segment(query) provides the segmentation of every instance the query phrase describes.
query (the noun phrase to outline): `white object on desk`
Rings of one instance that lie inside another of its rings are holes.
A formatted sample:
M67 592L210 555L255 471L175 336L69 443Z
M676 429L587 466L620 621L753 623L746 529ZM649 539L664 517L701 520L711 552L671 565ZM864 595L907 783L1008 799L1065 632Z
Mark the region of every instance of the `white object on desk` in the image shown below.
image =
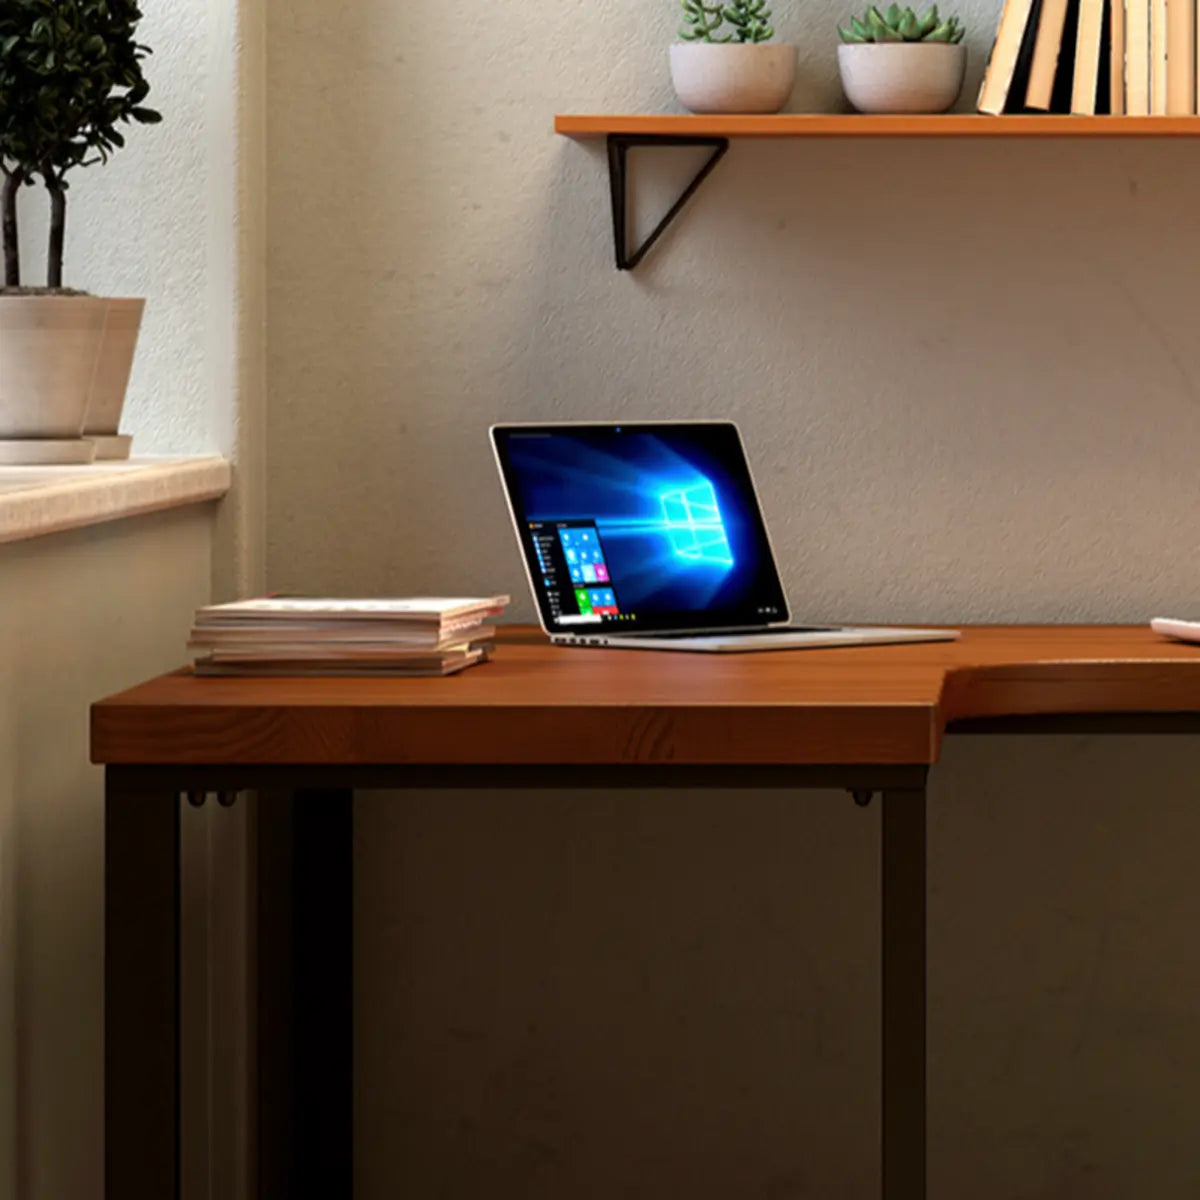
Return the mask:
M1157 618L1150 621L1151 629L1158 634L1185 641L1200 643L1200 622L1168 618Z

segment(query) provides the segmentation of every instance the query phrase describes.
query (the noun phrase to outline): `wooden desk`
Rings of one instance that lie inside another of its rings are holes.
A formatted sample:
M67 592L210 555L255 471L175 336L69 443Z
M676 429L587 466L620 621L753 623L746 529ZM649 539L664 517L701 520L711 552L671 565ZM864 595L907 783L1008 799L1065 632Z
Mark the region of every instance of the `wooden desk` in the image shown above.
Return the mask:
M882 799L882 1193L886 1200L918 1200L925 1195L925 780L948 728L1200 730L1200 647L1166 643L1142 627L1000 627L969 629L961 642L722 656L556 648L532 630L506 629L494 663L446 680L223 680L173 673L96 704L92 713L92 758L106 765L106 1189L111 1200L156 1200L179 1193L179 799L257 792L261 1195L265 1197L349 1197L352 1191L351 800L355 787L469 786L490 789L621 786L846 788L860 804Z

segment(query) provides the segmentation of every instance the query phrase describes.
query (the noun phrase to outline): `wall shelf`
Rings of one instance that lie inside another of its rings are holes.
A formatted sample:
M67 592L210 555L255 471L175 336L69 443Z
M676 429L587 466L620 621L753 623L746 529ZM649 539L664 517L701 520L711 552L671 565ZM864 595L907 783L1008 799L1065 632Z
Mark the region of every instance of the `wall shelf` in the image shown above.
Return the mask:
M639 264L727 152L731 139L852 138L1054 138L1064 139L1200 138L1200 116L1076 116L1041 114L990 116L963 114L873 116L848 114L713 115L707 116L669 114L567 115L555 116L555 132L576 140L607 140L617 269L630 271ZM647 146L698 146L711 148L713 152L657 227L637 249L628 249L628 150Z
M785 114L764 116L647 114L643 115L560 115L555 118L555 132L578 140L617 136L641 135L689 138L745 138L964 137L1155 138L1200 137L1200 116L1065 116L1045 114L991 116L960 114L904 116L870 116L851 114Z

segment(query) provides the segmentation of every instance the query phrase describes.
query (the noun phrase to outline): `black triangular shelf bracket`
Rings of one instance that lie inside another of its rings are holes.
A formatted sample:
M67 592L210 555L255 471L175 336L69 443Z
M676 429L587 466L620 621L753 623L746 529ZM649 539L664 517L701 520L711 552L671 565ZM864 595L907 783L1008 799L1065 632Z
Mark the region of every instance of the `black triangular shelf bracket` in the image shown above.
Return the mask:
M693 137L658 135L611 134L607 139L616 260L618 270L632 270L638 266L727 152L730 139L722 137ZM628 239L628 152L632 147L669 146L673 147L706 146L713 148L712 154L658 225L642 244L630 253Z

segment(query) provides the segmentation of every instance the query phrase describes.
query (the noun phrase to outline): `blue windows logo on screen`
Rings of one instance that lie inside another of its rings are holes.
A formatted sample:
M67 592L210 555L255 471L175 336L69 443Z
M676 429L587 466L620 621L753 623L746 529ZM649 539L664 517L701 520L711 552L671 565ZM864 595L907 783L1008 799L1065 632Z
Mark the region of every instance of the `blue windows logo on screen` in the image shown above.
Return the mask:
M667 534L676 557L700 564L730 568L734 562L731 549L720 512L714 487L708 479L702 480L690 486L663 492L660 497Z

